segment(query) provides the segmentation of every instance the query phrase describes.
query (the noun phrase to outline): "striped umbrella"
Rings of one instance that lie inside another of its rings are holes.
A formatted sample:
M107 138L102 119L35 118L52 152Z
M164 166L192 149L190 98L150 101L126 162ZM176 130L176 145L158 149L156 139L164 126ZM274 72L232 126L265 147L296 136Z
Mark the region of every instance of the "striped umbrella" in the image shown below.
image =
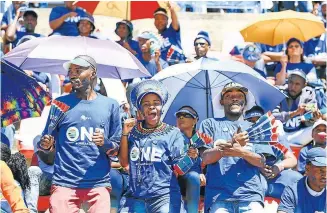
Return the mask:
M162 1L78 1L74 4L85 9L90 13L94 15L99 15L115 17L123 19L132 20L151 18L153 18L153 13L158 7L162 7L167 9L166 2ZM174 4L175 10L179 9Z

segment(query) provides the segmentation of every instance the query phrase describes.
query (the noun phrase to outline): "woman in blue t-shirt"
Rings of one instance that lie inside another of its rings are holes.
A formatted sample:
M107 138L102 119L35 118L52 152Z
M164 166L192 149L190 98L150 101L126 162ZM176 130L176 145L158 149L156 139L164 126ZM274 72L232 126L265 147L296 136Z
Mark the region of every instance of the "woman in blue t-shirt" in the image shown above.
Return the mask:
M287 73L297 70L300 70L305 73L308 81L315 81L317 78L316 70L313 64L306 63L304 62L303 53L303 43L299 40L295 38L291 38L287 43L286 55L282 56L280 63L278 63L276 67L274 72L276 79L276 85L284 85L286 82L287 77Z
M178 128L171 126L160 121L162 112L162 108L168 99L168 93L161 82L153 80L145 80L135 86L131 93L131 102L138 110L142 115L144 121L136 123L135 118L125 119L124 126L120 145L119 158L120 162L123 167L129 166L129 189L122 200L120 213L145 212L170 213L178 213L183 212L181 195L176 175L177 172L176 165L185 157L184 138Z

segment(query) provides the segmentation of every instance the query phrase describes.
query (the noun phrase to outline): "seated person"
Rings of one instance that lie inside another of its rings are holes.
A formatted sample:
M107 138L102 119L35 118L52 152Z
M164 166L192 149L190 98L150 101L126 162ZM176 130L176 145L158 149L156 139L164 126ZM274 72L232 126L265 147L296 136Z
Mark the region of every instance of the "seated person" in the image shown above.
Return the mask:
M35 30L37 23L38 16L35 11L29 10L23 13L24 23L26 30L23 32L15 30L17 29L18 21L18 16L16 16L13 22L9 25L7 30L6 33L6 39L10 42L12 43L12 48L15 48L22 38L26 36L40 37L43 35L36 33L35 34Z
M247 65L253 69L259 74L263 77L266 78L266 75L264 71L259 69L256 67L255 66L256 64L260 59L262 62L261 57L261 52L259 48L256 45L252 44L248 44L244 49L242 53L243 58L243 62Z
M308 81L316 81L317 77L316 70L313 64L309 64L304 62L303 53L303 43L299 40L295 38L291 38L287 43L287 48L285 54L287 55L283 55L281 59L279 64L277 64L277 65L274 72L276 79L276 85L283 85L286 83L287 75L291 72L297 70L304 72Z
M83 36L93 38L98 38L92 35L91 35L95 29L94 20L93 16L91 16L87 14L85 14L85 15L81 17L79 21L77 22L77 26L79 34L79 36Z
M327 162L326 154L326 150L319 147L317 147L312 149L308 152L306 164L306 176L305 176L297 182L291 185L286 187L282 195L280 203L278 209L278 213L311 213L326 212L326 160Z
M290 143L294 143L300 145L305 145L310 142L311 138L311 127L316 120L320 118L321 114L317 108L316 105L317 102L314 90L310 87L306 87L306 76L303 72L299 71L294 71L289 74L288 79L288 83L287 88L282 90L287 97L279 104L273 112L274 117L275 116L276 120L280 120L284 125L286 140ZM305 122L301 116L306 113L312 111L314 116L310 121Z
M305 166L307 158L308 152L311 149L315 147L319 147L326 148L326 130L327 122L323 120L319 119L321 120L316 121L314 125L313 124L312 135L313 141L306 146L301 149L299 156L297 169L300 173L304 174L305 170Z

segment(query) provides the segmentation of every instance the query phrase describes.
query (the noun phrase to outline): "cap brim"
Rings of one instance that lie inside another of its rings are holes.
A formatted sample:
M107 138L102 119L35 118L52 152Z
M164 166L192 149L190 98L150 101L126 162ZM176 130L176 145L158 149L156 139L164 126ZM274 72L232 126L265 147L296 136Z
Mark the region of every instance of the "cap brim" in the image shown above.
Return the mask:
M175 113L175 117L177 117L177 114L180 113L185 113L190 115L195 119L198 117L189 111L184 109L182 109L180 110Z
M310 161L314 166L321 167L327 166L327 161L326 163L327 158L323 157L315 157L314 160L310 160Z
M68 71L71 65L72 64L73 64L83 67L88 67L91 65L88 62L80 58L76 58L72 60L64 63L63 66L66 71Z

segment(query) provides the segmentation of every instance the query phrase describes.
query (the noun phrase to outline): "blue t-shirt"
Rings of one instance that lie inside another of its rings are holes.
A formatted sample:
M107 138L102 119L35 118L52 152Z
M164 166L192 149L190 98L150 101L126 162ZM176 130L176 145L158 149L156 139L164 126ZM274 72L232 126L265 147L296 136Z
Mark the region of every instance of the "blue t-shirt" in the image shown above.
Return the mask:
M138 53L134 56L141 61L140 58L142 58L142 53L140 48L139 45L138 41L136 41L131 39L130 38L127 42L131 48L132 49ZM116 42L121 45L122 47L123 45L123 43L119 41Z
M310 63L301 62L299 63L292 63L288 62L286 68L286 72L288 73L296 70L300 70L304 72L307 75L312 72L316 73L316 71L314 65ZM281 65L282 64L278 63L274 71L275 78L277 75L281 70Z
M3 25L7 25L7 26L11 24L14 19L16 15L16 11L14 6L12 5L14 4L11 4L6 11L3 16L1 22L1 26Z
M235 201L258 202L263 204L264 194L264 189L262 185L259 168L252 165L242 158L238 157L223 157L218 162L207 165L207 172L206 176L207 180L205 199L205 209L207 210L216 200L225 201ZM209 118L201 122L199 131L207 134L212 137L215 142L218 139L231 140L233 135L237 131L238 125L244 130L250 127L252 123L245 121L229 121L225 118ZM249 143L244 147L250 151L255 152L256 148L253 144ZM210 143L207 148L214 148L214 143Z
M75 11L72 11L65 7L54 7L51 12L49 18L49 22L50 22L59 18L66 14L70 13L71 12L76 12L78 15L75 17L68 17L61 26L54 30L53 33L54 34L59 34L65 36L78 36L79 34L77 26L77 22L79 21L81 17L83 17L87 16L87 15L82 8L77 7Z
M303 46L304 54L305 56L309 57L315 55L316 51L316 48L319 42L319 38L313 38L309 40L304 43L304 48Z
M30 33L17 31L16 34L16 38L13 42L12 40L12 47L14 48L16 47L18 42L25 36L29 36L28 35L36 37L44 37L40 34L36 33Z
M302 179L298 181L298 182L286 187L282 195L280 205L279 203L278 211L282 211L288 213L325 213L326 211L326 188L324 191L321 195L316 197L311 195L308 191L306 184L307 178L308 177L303 177Z
M55 138L55 144L56 150L54 168L53 184L56 185L71 188L85 188L106 187L110 187L110 162L106 153L105 148L108 144L114 143L119 144L121 135L121 124L119 112L119 104L114 100L98 94L95 100L81 100L76 97L76 92L68 95L55 99L66 104L70 107L66 114L56 128L52 133ZM92 140L92 136L97 127L104 132L105 140L104 146L98 147ZM43 134L47 134L51 118L48 118ZM51 106L49 117L52 114L53 106Z
M154 75L158 73L157 66L155 62L155 59L152 58L151 60L147 62L146 60L145 62L143 58L140 60L141 62L151 75L151 77L147 77L143 79L149 79L154 76ZM168 67L169 66L167 62L161 58L159 58L159 62L161 66L162 70Z
M267 45L259 43L256 43L256 45L260 47L262 53L267 52L275 52L277 53L282 51L283 49L283 44L278 45L274 46ZM277 63L275 62L270 62L266 63L266 69L269 70L274 70L275 67Z
M142 128L141 123L133 128L128 138L129 160L129 184L130 188L127 194L132 197L140 199L147 199L169 194L180 195L180 190L177 179L173 171L173 165L185 156L184 143L184 137L178 128L163 123L161 127L159 127L152 133Z
M182 48L181 41L180 28L177 32L170 24L169 28L167 28L161 33L159 34L163 37L164 41L164 42L161 48L161 58L167 62L176 60L176 59L180 61L184 61L185 59Z

